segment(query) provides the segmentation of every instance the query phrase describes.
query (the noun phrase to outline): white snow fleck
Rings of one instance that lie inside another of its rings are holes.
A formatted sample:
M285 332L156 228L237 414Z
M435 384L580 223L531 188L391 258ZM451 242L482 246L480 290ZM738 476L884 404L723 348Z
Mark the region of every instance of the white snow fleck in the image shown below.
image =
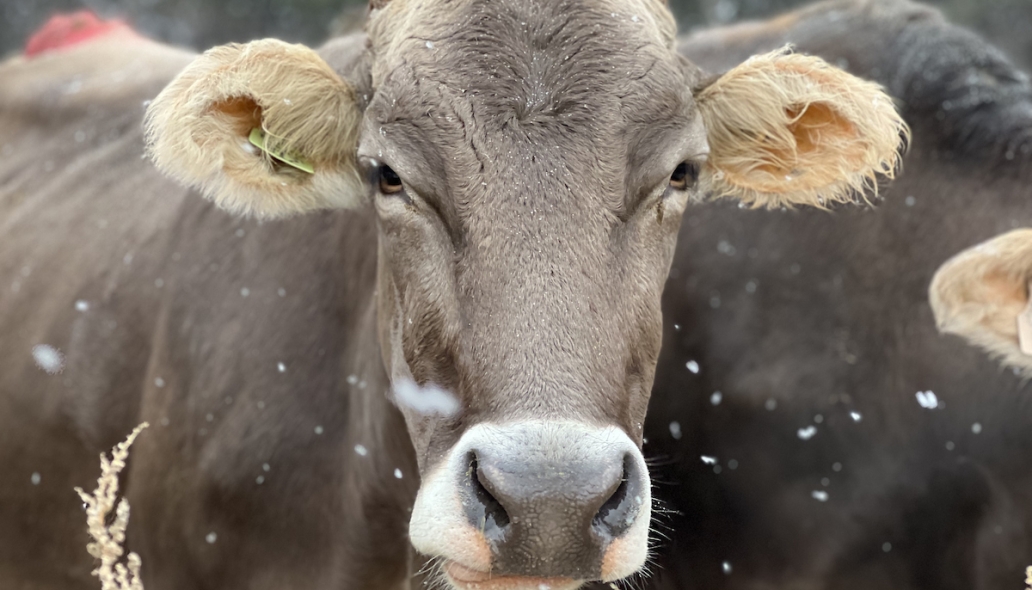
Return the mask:
M250 293L250 290L246 287L245 287L241 289L240 293L242 297L248 297Z
M835 472L840 472L842 469L842 465L840 462L836 462L832 464L832 470Z
M434 46L433 42L428 40L427 42L426 40L425 46L429 49L433 49L434 47Z
M352 374L347 377L347 383L351 385L355 385L358 383L359 379L356 375Z
M802 440L809 440L816 434L817 430L815 426L810 425L806 427L798 429L797 433L798 437Z
M216 542L217 538L217 534L214 532L209 532L206 536L205 538L206 542L210 544L214 544Z
M396 381L393 385L394 398L397 404L412 410L422 415L438 414L445 417L450 417L459 411L459 402L453 394L431 383L421 386L408 379L403 378ZM364 382L359 384L360 389Z
M31 480L32 485L36 486L40 484L41 480L41 475L37 472L33 472L30 477L30 482Z
M403 474L400 468L395 468L393 473L395 478L397 479L401 479L403 478Z
M715 406L720 404L722 400L722 394L720 391L716 391L710 395L710 400L711 404Z
M269 472L271 467L270 466L268 463L263 463L262 466L262 470L266 472Z
M355 445L354 450L358 455L362 456L366 456L368 453L368 449L364 446L360 444L356 444L358 445Z
M277 370L281 373L287 372L286 371L286 366L283 362L279 362L278 364L277 362Z
M814 490L810 493L812 497L820 502L826 502L829 496L827 492L823 490Z
M694 374L698 374L700 370L700 367L697 361L691 360L686 363L686 368Z
M912 207L916 202L916 200L914 196L912 196L908 195L905 199L905 205L908 207Z
M738 465L738 461L734 459L730 459L727 463L727 465L729 469L733 470L737 469Z
M75 303L75 309L81 312L85 312L89 310L89 302L82 300L77 300Z
M263 484L265 480L265 476L260 475L256 477L256 484L259 485Z
M52 346L45 344L41 344L33 347L32 352L33 357L37 365L48 374L54 374L58 373L63 369L64 359L60 351Z
M940 405L937 397L933 391L929 390L927 391L920 391L916 392L915 396L920 406L927 409L935 409Z
M887 553L891 551L893 545L889 542L884 542L882 545L882 550Z
M824 419L823 415L819 414L816 414L813 419L814 423L820 424L822 423Z
M680 440L682 435L681 426L678 421L672 421L669 425L669 430L672 437L676 440Z
M728 574L732 573L732 566L730 562L728 561L724 561L721 565L722 570L724 574Z
M830 484L830 479L826 477L822 477L824 478L821 478L821 485L827 488Z
M164 379L160 376L155 378L154 383L157 388L161 388L164 387L165 383Z
M712 456L703 455L700 457L703 463L708 465L712 465L716 464L717 460L717 458Z
M278 288L277 291L278 296L283 297L285 297L286 293L286 291L285 289L281 287L282 288Z
M976 422L971 425L971 430L973 434L977 434L981 433L982 429L982 425L980 423Z
M776 409L777 405L777 401L775 399L771 398L765 401L764 407L769 411L772 411Z
M745 288L746 292L751 294L756 292L757 287L757 283L755 280L751 280L746 283Z
M862 420L862 416L859 412L853 411L851 411L850 414L851 419L855 422L859 422Z
M318 425L314 427L314 433L317 435L322 435L324 432L324 428L320 425Z

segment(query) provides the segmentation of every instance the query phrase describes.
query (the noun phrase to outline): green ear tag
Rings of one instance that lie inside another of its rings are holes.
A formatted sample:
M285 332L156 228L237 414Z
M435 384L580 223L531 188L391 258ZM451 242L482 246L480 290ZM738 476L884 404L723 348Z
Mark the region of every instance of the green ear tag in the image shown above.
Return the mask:
M249 135L249 139L250 143L274 158L292 167L310 174L314 174L314 167L308 160L283 151L281 151L266 145L266 134L264 130L260 128L253 128Z

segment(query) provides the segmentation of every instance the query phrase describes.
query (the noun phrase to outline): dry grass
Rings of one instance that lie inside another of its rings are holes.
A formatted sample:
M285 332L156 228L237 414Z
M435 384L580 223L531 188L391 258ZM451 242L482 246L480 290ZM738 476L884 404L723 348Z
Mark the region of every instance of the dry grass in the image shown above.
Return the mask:
M88 553L101 562L92 574L101 580L102 590L144 590L140 575L141 560L136 553L129 552L123 564L125 534L128 523L130 509L126 498L118 499L118 475L125 466L129 448L141 431L150 425L146 421L135 428L125 440L114 447L110 461L104 453L100 454L101 470L97 488L91 496L76 486L75 490L86 505L88 531L93 540L87 547ZM111 517L114 508L113 520Z

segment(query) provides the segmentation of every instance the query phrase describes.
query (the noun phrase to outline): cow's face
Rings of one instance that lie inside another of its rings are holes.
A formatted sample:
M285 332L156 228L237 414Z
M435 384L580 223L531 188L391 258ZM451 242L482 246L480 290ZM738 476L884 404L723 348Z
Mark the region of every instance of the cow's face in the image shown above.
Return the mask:
M229 209L268 216L367 203L376 209L379 227L377 296L382 357L420 463L422 483L409 526L412 543L423 553L441 559L446 579L459 589L575 588L586 580L614 580L635 573L647 559L651 500L648 473L638 446L661 339L660 297L684 208L703 193L735 197L755 206L847 200L878 171L892 172L902 124L881 92L812 58L782 54L762 56L708 83L672 50L675 27L666 7L654 0L529 2L397 0L373 10L368 27L369 105L360 109L355 90L309 51L271 41L214 49L185 71L153 104L147 121L152 153L158 165ZM246 140L255 127L264 128L271 157Z

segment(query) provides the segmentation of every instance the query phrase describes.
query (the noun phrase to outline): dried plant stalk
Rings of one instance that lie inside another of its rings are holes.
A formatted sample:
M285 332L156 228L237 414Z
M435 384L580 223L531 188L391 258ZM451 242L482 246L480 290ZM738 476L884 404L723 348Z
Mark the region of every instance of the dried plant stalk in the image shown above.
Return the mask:
M99 578L102 590L144 590L140 575L141 560L136 553L129 552L123 564L121 560L130 510L127 500L123 498L118 501L118 475L125 466L129 449L140 432L150 424L144 422L135 428L126 439L114 447L110 461L102 452L100 456L101 470L97 488L91 496L78 487L75 488L86 507L88 531L94 542L87 544L87 551L101 563L91 574ZM107 523L114 508L114 518L109 526Z

